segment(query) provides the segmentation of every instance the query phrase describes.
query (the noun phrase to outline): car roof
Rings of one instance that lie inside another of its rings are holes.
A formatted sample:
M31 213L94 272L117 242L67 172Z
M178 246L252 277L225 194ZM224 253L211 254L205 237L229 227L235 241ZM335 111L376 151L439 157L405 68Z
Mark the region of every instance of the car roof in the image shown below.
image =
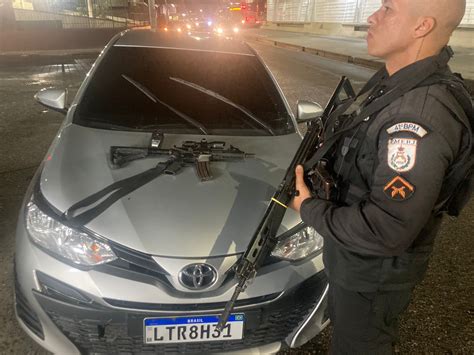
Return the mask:
M170 49L203 51L221 53L227 53L240 55L255 56L254 52L243 42L238 40L221 37L208 33L197 33L191 34L160 31L154 31L141 29L124 31L114 44L115 47L137 47Z

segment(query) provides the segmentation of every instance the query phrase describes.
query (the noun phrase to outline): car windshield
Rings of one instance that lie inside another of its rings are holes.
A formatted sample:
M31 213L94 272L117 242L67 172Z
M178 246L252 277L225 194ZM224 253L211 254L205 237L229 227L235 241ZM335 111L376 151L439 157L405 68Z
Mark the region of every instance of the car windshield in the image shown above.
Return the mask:
M78 124L106 129L135 130L159 129L165 133L185 133L219 135L281 135L294 132L294 127L284 103L276 87L261 62L253 55L238 54L199 50L137 47L112 47L102 61L93 76L78 106L74 120Z

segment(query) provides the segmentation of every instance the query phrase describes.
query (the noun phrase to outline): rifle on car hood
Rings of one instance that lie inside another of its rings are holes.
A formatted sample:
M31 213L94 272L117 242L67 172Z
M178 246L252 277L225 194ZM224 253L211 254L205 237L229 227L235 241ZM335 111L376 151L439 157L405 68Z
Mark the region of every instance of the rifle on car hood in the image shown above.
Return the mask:
M177 146L167 149L163 149L158 146L153 144L154 140L153 135L152 142L149 147L134 147L112 146L110 149L110 164L112 168L120 168L133 160L142 159L153 156L170 156L175 157L175 162L164 171L167 174L175 175L184 165L194 165L196 174L201 181L207 181L212 179L212 173L210 167L210 161L225 161L240 160L255 156L251 153L246 153L232 145L226 149L226 143L222 141L207 141L205 138L200 141L184 141L181 146Z
M66 210L61 217L62 221L73 227L85 225L102 213L118 200L160 176L164 174L175 175L184 167L188 165L194 165L198 176L202 182L212 179L210 161L233 161L240 160L254 156L254 154L246 153L231 145L229 148L225 149L226 143L221 141L209 142L203 138L200 142L194 141L184 141L181 146L177 146L167 149L159 148L163 140L163 135L154 132L149 147L131 147L111 146L109 161L112 168L118 168L134 160L141 159L154 155L161 155L167 157L166 161L161 161L154 167L132 176L115 182L99 191L77 202ZM78 213L79 209L83 211Z

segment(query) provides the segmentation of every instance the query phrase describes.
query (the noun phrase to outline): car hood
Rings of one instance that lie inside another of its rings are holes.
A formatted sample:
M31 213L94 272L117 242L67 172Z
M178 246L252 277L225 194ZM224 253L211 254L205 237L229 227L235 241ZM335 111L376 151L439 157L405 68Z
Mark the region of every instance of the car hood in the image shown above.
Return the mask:
M183 168L176 176L162 175L119 200L85 226L91 232L130 248L154 255L177 257L202 257L227 255L244 252L264 213L269 201L282 178L301 140L300 136L295 133L283 136L257 137L211 136L208 140L222 140L248 153L254 153L255 157L240 161L210 163L213 179L207 182L200 182L191 166ZM149 158L135 161L120 169L111 169L107 160L111 146L148 146L151 133L135 132L123 132L88 128L72 124L64 128L57 137L45 160L40 182L40 189L46 200L62 213L77 202L115 182L142 172L154 166L166 157ZM165 135L163 147L171 147L185 140L201 140L204 136L178 135ZM289 229L300 221L299 216L289 209L281 226L281 232Z

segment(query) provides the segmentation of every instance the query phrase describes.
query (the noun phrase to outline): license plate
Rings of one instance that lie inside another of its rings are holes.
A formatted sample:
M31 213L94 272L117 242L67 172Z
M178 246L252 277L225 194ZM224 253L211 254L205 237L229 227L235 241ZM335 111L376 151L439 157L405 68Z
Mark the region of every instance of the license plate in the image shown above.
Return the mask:
M144 336L146 344L171 343L199 342L202 341L220 341L242 339L243 335L244 319L244 314L231 314L227 323L223 330L219 331L215 329L220 317L215 315L203 316L182 317L168 318L144 318Z

